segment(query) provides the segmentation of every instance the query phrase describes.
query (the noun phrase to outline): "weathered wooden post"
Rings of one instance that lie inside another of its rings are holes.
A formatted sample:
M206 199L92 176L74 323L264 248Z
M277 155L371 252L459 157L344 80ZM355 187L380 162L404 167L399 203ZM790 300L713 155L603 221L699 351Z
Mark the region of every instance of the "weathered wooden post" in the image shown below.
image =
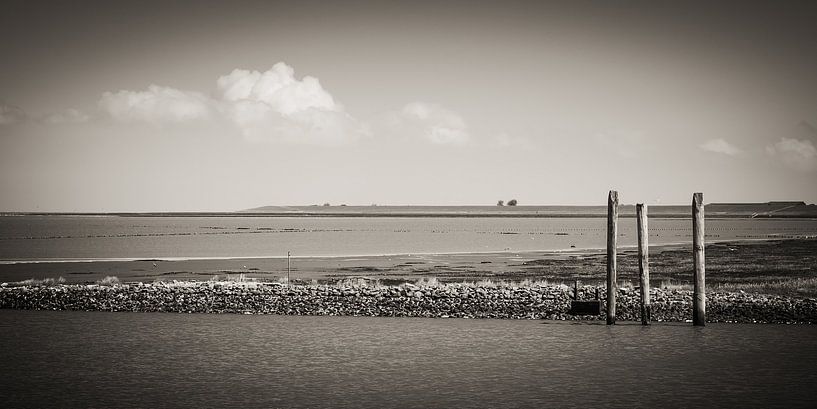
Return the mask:
M287 286L291 285L290 284L290 272L291 264L290 259L291 253L292 252L288 251L287 258Z
M648 221L647 206L643 204L636 204L639 267L641 295L641 317L643 325L650 325L651 317L650 294L649 267Z
M617 289L616 276L616 260L617 238L618 194L617 191L610 190L608 197L607 243L607 325L611 325L615 324L616 307L616 293Z
M703 193L694 193L692 203L693 231L693 251L694 273L693 308L693 325L698 326L704 326L706 321L706 305L705 282L705 246L704 239L705 235Z
M579 280L575 278L574 283L574 289L573 300L577 301L578 299L579 284Z

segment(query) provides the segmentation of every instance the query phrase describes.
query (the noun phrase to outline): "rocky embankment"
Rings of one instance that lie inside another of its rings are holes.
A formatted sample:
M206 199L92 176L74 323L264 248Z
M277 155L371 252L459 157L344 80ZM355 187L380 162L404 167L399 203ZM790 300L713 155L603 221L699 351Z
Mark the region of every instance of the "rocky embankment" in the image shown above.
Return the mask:
M0 308L14 309L113 311L197 313L249 313L256 314L468 318L547 319L555 320L602 319L604 315L594 316L575 316L568 313L574 290L565 286L499 287L477 287L470 285L451 284L432 287L420 287L408 284L397 287L341 287L330 285L283 286L279 284L224 282L184 282L166 283L158 282L153 284L24 286L0 288ZM717 292L707 294L707 321L712 322L779 323L817 323L817 300L753 294ZM654 321L688 321L691 316L692 291L652 289L652 316ZM624 321L640 320L640 297L637 290L621 289L617 304L617 319ZM597 287L586 286L579 290L579 299L592 299ZM600 289L601 300L605 298L605 290Z

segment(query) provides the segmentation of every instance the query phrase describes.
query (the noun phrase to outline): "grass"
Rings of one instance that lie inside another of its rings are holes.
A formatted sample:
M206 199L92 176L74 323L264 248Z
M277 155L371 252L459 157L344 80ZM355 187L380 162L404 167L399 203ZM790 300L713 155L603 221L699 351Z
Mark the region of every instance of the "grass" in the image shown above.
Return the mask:
M102 279L96 282L100 285L109 286L120 285L121 283L118 277L114 276L107 276Z
M13 286L52 286L65 283L66 280L61 276L56 279L52 278L36 279L32 278L16 282L9 283Z
M707 281L711 283L732 281L757 282L817 277L817 239L752 242L714 243L706 245L706 267ZM557 280L570 283L576 278L588 283L592 282L603 283L606 278L606 258L601 252L568 258L560 257L545 257L509 265L506 271L500 273L503 278L518 280L523 278ZM651 249L650 260L650 274L653 281L669 280L692 283L694 269L691 251L687 246L660 248ZM618 279L639 282L637 252L631 249L621 249L618 258ZM446 274L446 278L459 280L471 278L461 272Z
M817 297L817 256L810 252L815 249L814 240L798 244L785 242L742 247L739 245L713 245L708 254L707 277L707 291L718 292L738 292L799 297ZM537 277L511 276L500 279L494 278L471 279L465 278L426 276L418 279L404 278L388 278L376 279L364 276L355 276L329 281L293 279L290 284L285 277L277 277L271 280L253 278L240 274L213 275L208 282L234 285L257 286L267 282L308 286L329 285L341 288L370 288L375 289L410 285L422 288L468 287L473 288L504 288L573 287L575 276L557 275L553 277ZM657 261L652 269L652 287L665 290L692 290L691 275L673 263L682 261L688 258L679 252L667 251L655 256ZM53 286L67 282L63 277L55 278L30 279L8 283L9 286ZM619 288L633 289L638 287L638 281L629 268L624 267L619 282ZM602 273L591 277L581 277L580 284L604 287L604 277ZM106 276L95 284L106 286L121 285L120 279L115 276ZM196 286L200 284L195 281L162 281L162 285L183 286ZM669 273L665 270L669 264L680 270ZM549 263L534 263L536 270ZM716 254L725 251L728 255Z
M799 278L759 282L718 283L717 285L709 287L715 291L724 291L728 292L741 291L764 294L809 297L817 297L817 277L810 278Z
M707 291L716 292L743 292L760 294L789 296L798 297L817 297L817 277L798 277L794 278L780 278L762 279L755 281L721 281L707 284ZM663 280L655 287L667 290L678 290L693 291L693 285L686 282L678 282L670 280Z

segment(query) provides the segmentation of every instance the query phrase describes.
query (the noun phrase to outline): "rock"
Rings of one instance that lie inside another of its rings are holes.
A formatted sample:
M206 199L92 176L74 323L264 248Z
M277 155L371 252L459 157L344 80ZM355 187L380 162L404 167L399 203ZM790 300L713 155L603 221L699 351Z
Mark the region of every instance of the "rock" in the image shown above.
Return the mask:
M59 310L137 311L150 312L162 311L181 313L246 313L317 315L343 315L538 319L546 317L553 319L603 319L603 315L578 317L566 314L570 304L570 292L560 287L536 287L512 290L505 288L479 287L475 288L453 285L439 288L399 287L368 288L362 287L249 285L245 283L177 282L140 284L116 286L78 285L0 287L0 308ZM708 322L755 322L810 323L817 322L817 300L741 293L712 292L708 298ZM658 322L665 321L683 322L691 317L691 291L653 289L653 319ZM639 297L627 291L618 301L620 320L639 320Z

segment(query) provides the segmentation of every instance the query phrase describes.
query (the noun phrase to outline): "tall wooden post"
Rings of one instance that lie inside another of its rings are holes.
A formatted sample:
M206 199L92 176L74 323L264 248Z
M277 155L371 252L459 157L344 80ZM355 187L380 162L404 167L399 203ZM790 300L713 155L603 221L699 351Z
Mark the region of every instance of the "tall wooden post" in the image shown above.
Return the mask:
M576 278L574 281L574 289L573 300L578 300L579 282L578 278L577 280Z
M290 259L291 253L292 252L288 251L287 258L287 286L291 285L290 284L290 272L291 264Z
M643 204L637 204L636 206L639 268L640 277L641 299L641 319L643 325L650 325L651 317L650 292L649 269L648 219L647 212L647 206Z
M615 324L616 308L616 293L617 289L616 274L617 227L618 207L618 192L610 190L608 197L607 243L607 325L611 325Z
M703 193L694 193L692 203L693 231L693 251L694 273L693 308L693 325L698 326L704 326L706 321L705 269L705 246L704 239L705 235Z

